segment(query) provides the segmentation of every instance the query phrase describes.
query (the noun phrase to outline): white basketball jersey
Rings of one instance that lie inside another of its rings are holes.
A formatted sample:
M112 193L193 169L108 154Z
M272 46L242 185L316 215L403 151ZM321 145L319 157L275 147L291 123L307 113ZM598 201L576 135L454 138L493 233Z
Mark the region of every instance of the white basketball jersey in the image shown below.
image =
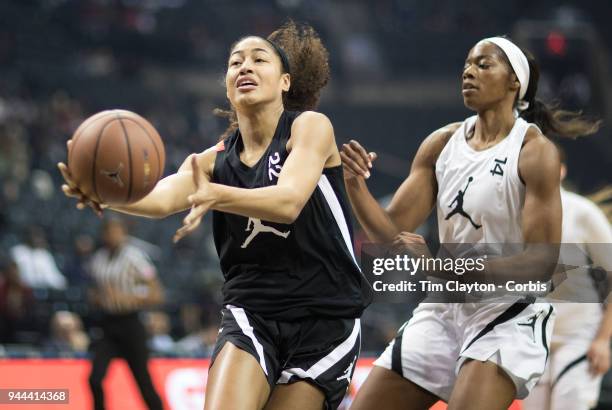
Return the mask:
M566 244L574 244L563 249L560 262L570 266L580 266L567 272L567 279L558 286L551 296L564 300L571 300L579 302L598 300L599 296L587 268L590 258L595 266L600 266L607 270L612 270L612 255L607 251L612 240L612 231L605 215L593 202L579 195L562 189L561 196L563 211L562 234L562 242ZM596 334L602 317L602 306L598 303L556 303L555 307L558 316L555 324L553 342L582 338L590 342Z
M521 220L521 214L524 203L525 188L519 177L518 170L519 155L525 134L530 126L535 126L520 118L516 119L514 126L506 138L494 146L479 152L470 147L465 136L474 126L478 116L473 116L466 119L452 136L440 154L435 167L438 186L437 209L440 243L523 243Z

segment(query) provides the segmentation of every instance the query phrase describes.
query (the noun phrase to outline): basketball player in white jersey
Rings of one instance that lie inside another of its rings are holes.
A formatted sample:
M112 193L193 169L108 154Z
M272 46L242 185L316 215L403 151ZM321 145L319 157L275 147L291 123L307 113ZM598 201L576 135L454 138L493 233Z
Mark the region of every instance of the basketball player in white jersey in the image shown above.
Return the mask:
M376 154L368 153L356 140L344 145L341 154L345 170L345 182L354 211L371 240L378 242L400 242L405 245L424 244L423 237L410 233L425 221L433 206L437 207L440 243L525 243L525 252L512 259L515 273L530 269L534 257L531 244L559 244L561 237L560 164L556 148L544 134L548 133L569 136L585 135L594 132L598 126L581 119L575 114L553 110L535 98L539 74L535 61L506 38L496 37L481 40L469 52L462 75L462 92L465 105L477 114L460 123L450 124L432 133L421 145L413 161L410 174L395 194L388 208L382 209L370 193L366 184ZM453 304L449 303L421 304L375 364L352 405L353 410L376 409L427 409L440 399L448 403L450 410L478 409L495 410L507 409L515 398L525 398L544 370L554 317L552 304L523 301L512 304ZM491 275L500 274L509 257L485 262L486 269ZM542 281L550 278L549 272L542 271Z
M612 332L612 304L607 304L604 311L600 303L584 303L599 300L599 295L587 268L578 268L567 273L568 277L553 294L565 295L565 298L583 303L554 303L557 316L551 342L550 357L544 374L534 389L523 403L523 410L589 410L597 405L602 378L610 366L610 340ZM590 200L561 188L561 197L563 210L562 229L562 242L579 246L568 265L579 266L588 266L590 257L593 266L610 271L612 266L612 254L606 251L612 243L612 230L604 213ZM563 152L561 150L561 179L565 179L566 169ZM570 296L576 292L580 292L574 299Z

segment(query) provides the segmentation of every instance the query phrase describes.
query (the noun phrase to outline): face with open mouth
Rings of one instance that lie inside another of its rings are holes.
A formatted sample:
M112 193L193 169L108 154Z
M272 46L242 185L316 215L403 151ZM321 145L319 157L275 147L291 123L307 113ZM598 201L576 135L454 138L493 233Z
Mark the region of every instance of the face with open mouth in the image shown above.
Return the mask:
M470 51L464 66L462 77L462 94L465 106L476 111L495 105L505 99L513 100L518 92L520 85L502 50L492 43L485 41L477 43Z
M256 37L246 37L238 42L232 49L230 54L226 76L226 84L227 96L234 108L238 110L262 103L277 102L282 102L282 92L289 90L289 75L282 72L282 64L280 58L270 44L262 38Z

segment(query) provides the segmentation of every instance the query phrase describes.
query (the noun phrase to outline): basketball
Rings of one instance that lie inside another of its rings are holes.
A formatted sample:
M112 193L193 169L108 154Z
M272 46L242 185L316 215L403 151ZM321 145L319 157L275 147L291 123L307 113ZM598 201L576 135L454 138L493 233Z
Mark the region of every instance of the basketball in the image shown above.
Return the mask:
M109 110L95 114L84 121L74 133L68 155L68 166L75 183L86 196L100 203L113 204L125 204L135 202L147 195L153 188L162 175L165 161L165 151L163 143L157 131L147 120L135 113L124 110Z

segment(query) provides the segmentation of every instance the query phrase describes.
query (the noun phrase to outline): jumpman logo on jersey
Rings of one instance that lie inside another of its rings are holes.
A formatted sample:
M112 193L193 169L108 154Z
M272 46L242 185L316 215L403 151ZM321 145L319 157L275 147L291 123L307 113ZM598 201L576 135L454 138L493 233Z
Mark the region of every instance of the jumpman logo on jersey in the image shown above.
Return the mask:
M357 357L355 356L353 360L352 360L350 364L345 370L342 375L337 378L336 380L339 381L345 379L347 380L347 383L350 383L351 374Z
M116 184L120 187L123 187L124 185L123 181L121 180L120 173L123 168L123 163L119 163L119 165L115 171L111 171L101 170L101 173L110 178Z
M463 208L464 198L465 193L468 189L469 185L473 180L473 177L469 176L466 187L462 190L460 190L456 196L453 201L453 202L448 206L452 208L454 203L456 206L445 218L446 221L456 214L459 214L464 217L468 219L475 229L480 229L482 225L476 224L472 219L469 214L466 213Z
M251 231L250 235L249 235L241 246L241 248L246 248L256 236L260 233L272 233L278 236L282 237L286 239L289 235L291 231L282 232L278 230L273 227L264 225L260 219L254 218L249 218L245 231Z
M538 313L533 315L528 318L527 322L521 323L517 323L518 326L526 326L532 329L533 340L535 343L535 325L538 318L542 312Z

